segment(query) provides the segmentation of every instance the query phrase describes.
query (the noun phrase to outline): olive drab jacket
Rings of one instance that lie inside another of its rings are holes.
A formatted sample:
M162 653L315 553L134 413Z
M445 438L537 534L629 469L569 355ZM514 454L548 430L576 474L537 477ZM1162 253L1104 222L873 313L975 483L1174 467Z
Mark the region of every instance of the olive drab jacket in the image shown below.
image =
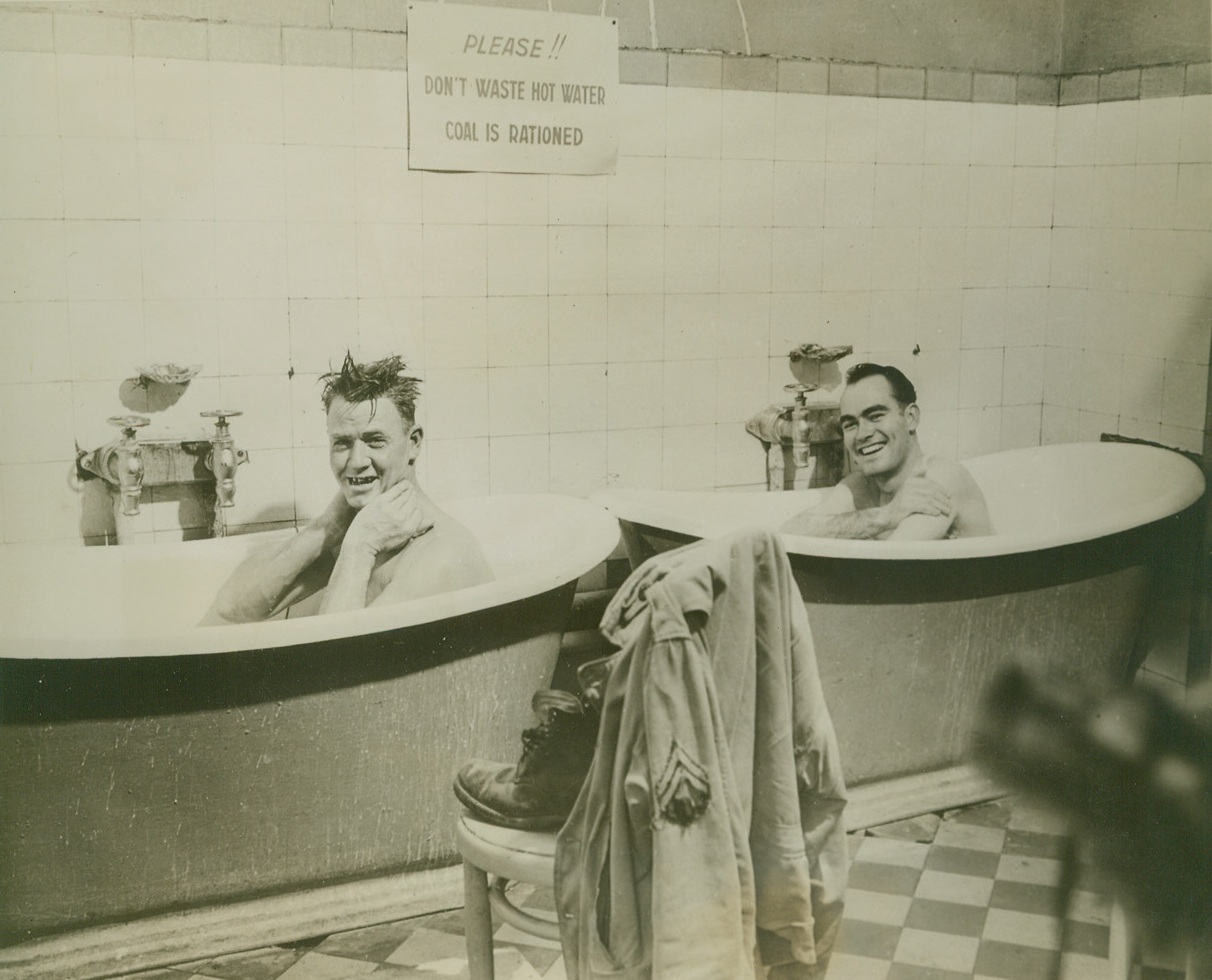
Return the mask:
M745 980L765 975L782 980L823 978L840 919L847 872L844 826L845 787L833 726L823 698L806 612L778 537L756 530L686 546L671 571L641 594L624 585L603 618L602 631L619 648L606 686L595 758L578 800L557 841L555 883L566 971L571 980Z

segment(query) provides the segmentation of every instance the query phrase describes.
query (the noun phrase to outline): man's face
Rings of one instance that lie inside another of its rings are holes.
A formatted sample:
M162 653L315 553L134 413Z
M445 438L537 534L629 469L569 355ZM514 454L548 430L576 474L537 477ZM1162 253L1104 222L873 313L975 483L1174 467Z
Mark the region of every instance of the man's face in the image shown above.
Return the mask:
M351 402L338 395L332 401L326 415L331 468L349 505L358 510L375 497L406 478L411 478L415 459L421 443L421 429L404 419L394 404L386 399Z
M918 420L917 405L901 407L894 397L891 386L886 378L875 374L845 387L840 402L840 412L844 443L854 465L865 475L870 477L892 475L899 471L908 457Z

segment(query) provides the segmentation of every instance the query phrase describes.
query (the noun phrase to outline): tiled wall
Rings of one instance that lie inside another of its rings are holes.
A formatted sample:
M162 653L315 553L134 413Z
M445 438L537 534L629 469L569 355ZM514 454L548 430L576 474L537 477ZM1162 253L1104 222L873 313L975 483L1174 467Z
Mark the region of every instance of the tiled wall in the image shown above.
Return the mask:
M107 515L94 494L78 495L67 483L76 443L88 450L114 437L106 418L147 405L130 380L148 362L200 362L203 372L142 434L198 436L209 426L196 413L220 406L244 411L232 429L252 461L239 472L234 525L306 520L331 496L316 378L348 348L365 358L399 350L424 378L422 482L437 496L541 490L583 494L604 485L704 488L760 484L764 459L742 421L784 392L787 350L804 341L854 344L856 355L898 362L919 382L928 449L957 457L1116 430L1198 450L1206 386L1212 255L1209 95L1072 106L912 100L667 85L622 85L621 154L615 176L579 177L409 172L404 70L269 62L249 34L216 52L214 24L136 22L124 55L89 16L87 32L57 15L53 50L0 52L0 506L5 540L75 540L104 533ZM166 539L207 518L187 501L151 494L136 529ZM298 36L311 61L322 61L328 38Z

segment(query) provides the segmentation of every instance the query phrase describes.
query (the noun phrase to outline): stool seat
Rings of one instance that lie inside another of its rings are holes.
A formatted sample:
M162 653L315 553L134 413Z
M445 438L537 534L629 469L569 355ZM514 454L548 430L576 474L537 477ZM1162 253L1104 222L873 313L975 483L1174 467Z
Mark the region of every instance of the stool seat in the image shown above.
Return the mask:
M478 820L464 812L456 826L456 843L463 860L465 892L464 922L470 980L493 980L494 968L492 952L493 916L528 934L555 942L560 942L558 922L539 917L512 904L506 892L507 884L514 882L553 887L556 840L555 832L533 832L502 827ZM492 885L488 881L488 874L495 876Z

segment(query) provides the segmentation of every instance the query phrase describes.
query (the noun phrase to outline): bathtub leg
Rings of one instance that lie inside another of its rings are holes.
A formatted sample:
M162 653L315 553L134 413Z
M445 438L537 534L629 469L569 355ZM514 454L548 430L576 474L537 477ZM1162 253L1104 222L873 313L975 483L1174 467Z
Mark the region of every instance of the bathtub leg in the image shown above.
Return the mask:
M1138 950L1133 931L1119 902L1115 902L1111 908L1108 974L1108 980L1129 980L1133 975Z
M489 901L487 873L465 861L463 866L465 889L464 927L468 961L469 980L494 980L492 913Z

